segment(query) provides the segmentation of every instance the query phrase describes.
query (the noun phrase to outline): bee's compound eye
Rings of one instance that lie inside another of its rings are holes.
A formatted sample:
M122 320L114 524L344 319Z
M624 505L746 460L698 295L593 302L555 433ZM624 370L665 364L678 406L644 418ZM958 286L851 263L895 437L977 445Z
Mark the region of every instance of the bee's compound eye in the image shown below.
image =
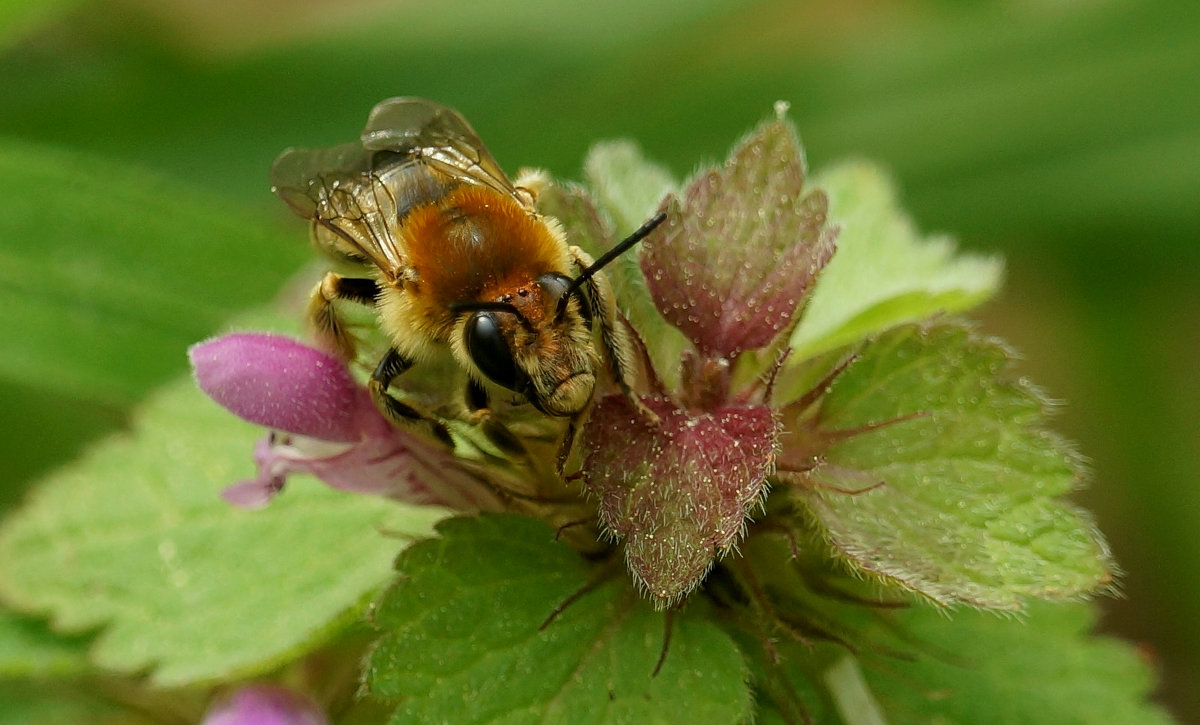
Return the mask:
M487 311L474 313L467 321L464 333L467 352L480 370L495 383L516 392L522 392L527 388L528 378L516 365L512 352L500 329L494 313Z
M545 292L550 300L557 302L570 286L571 280L564 275L552 272L541 275L537 280L538 283Z
M552 272L541 275L538 279L538 283L545 292L550 300L556 305L560 304L562 296L571 288L572 280L564 275ZM580 311L590 331L591 325L591 310L577 287L573 294L578 298Z

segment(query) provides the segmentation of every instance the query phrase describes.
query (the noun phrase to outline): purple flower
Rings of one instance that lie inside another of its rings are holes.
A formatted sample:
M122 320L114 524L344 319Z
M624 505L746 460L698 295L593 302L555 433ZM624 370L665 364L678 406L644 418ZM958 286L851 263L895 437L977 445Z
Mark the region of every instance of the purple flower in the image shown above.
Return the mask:
M205 716L202 725L328 725L329 721L318 705L308 697L280 686L261 684L245 687L217 701Z
M243 419L270 428L273 432L257 444L254 455L259 470L256 477L228 487L222 494L233 505L250 508L263 506L281 490L289 473L310 473L334 488L366 494L381 495L416 504L438 505L462 511L499 510L502 504L490 488L446 451L394 426L380 414L366 389L356 382L339 359L283 336L240 332L194 345L188 352L199 387L213 399Z

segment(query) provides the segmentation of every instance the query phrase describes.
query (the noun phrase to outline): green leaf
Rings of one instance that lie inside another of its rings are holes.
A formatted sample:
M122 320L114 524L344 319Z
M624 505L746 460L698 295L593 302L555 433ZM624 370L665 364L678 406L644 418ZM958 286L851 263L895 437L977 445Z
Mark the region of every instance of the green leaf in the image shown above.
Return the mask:
M1097 617L1090 605L1073 603L1031 603L1028 616L1016 621L985 612L959 611L950 618L930 607L914 607L895 616L894 625L909 639L913 657L910 661L875 656L863 664L864 675L892 722L987 723L1008 724L1037 723L1139 725L1168 723L1173 720L1161 709L1145 701L1154 686L1152 673L1130 645L1110 638L1090 635Z
M80 460L42 481L25 504L0 526L0 595L19 609L47 614L56 629L67 632L101 628L90 654L96 665L122 672L148 671L158 685L178 685L261 672L320 642L354 620L365 598L385 582L395 553L403 544L379 530L414 535L426 532L439 510L406 508L390 502L343 494L308 481L294 486L262 511L235 510L218 497L221 488L252 472L251 450L258 431L207 401L191 382L180 380L149 400L129 433L105 441Z
M614 140L598 143L590 148L584 163L583 176L598 205L610 218L618 235L623 236L633 231L654 214L664 197L677 189L678 183L666 167L646 159L637 144L628 140Z
M8 339L0 354L0 379L87 401L126 405L185 367L185 347L210 334L239 310L269 300L310 253L301 225L285 236L231 204L142 170L5 139L0 142L0 266L0 324Z
M544 630L538 627L548 615L597 576L572 549L554 541L554 531L542 522L514 516L493 515L446 520L437 527L442 537L415 545L402 555L398 564L402 577L376 607L376 622L386 633L370 660L367 681L373 695L401 700L392 722L515 723L731 723L745 721L751 713L744 666L733 641L704 618L700 603L675 617L670 649L661 671L652 678L663 640L664 618L636 595L620 575L612 577L565 608Z
M828 443L822 462L795 490L836 552L855 569L883 577L946 605L958 602L987 607L1018 609L1026 597L1071 598L1111 584L1111 566L1106 545L1086 514L1059 499L1077 486L1084 475L1080 459L1066 443L1043 428L1048 401L1024 379L1012 380L1008 349L955 323L908 325L888 331L863 346L856 361L833 382L814 419L800 424L816 426L809 434Z
M779 661L764 658L762 646L743 637L764 722L795 722L806 715L815 725L853 723L936 723L948 725L1051 723L1134 725L1156 725L1172 722L1168 714L1146 701L1154 686L1153 674L1129 644L1090 633L1095 623L1094 609L1087 604L1037 602L1018 620L966 609L951 614L924 605L897 611L856 613L869 642L856 655L839 646L823 643L811 649L784 640L776 645Z
M752 536L745 544L763 590L777 594L770 616L737 618L745 628L734 633L747 659L763 722L799 722L806 716L814 723L886 722L891 723L1163 723L1168 718L1145 700L1154 687L1152 672L1132 647L1116 640L1091 634L1097 620L1093 605L1032 601L1018 618L974 609L947 610L920 602L907 604L890 596L891 605L863 605L878 598L877 587L846 573L814 572L818 552L794 549L783 535ZM775 616L786 617L790 632L769 621ZM793 635L798 629L810 642L801 645Z
M866 162L852 162L827 170L813 181L830 196L830 221L841 226L835 256L821 273L799 325L792 338L793 360L802 360L853 342L902 322L916 321L944 311L957 312L973 306L993 295L1002 280L1002 263L996 258L955 254L953 241L945 236L922 237L896 202L896 192L882 171Z
M82 673L91 669L85 654L89 638L81 636L64 637L51 632L43 621L10 611L0 610L0 678L58 676Z

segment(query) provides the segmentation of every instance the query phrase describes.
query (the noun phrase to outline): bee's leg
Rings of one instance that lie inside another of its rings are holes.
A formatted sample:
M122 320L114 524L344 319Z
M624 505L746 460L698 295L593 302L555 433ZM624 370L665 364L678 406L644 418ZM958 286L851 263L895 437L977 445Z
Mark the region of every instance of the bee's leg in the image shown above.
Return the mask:
M481 383L473 378L468 378L467 388L465 398L468 410L474 417L478 414L486 414L490 410L488 393Z
M347 329L334 304L337 300L348 300L365 305L373 305L380 289L375 280L363 278L348 278L329 271L312 291L308 308L308 318L319 341L341 354L346 361L353 361L356 357L356 341Z
M620 322L611 284L603 274L593 274L581 288L581 292L594 320L598 323L602 345L613 379L621 392L646 420L657 422L659 417L643 404L633 391L634 367L634 347L628 331ZM572 246L569 250L581 272L593 264L592 258L578 247Z
M389 388L392 381L412 366L413 361L403 356L394 348L389 348L376 367L371 376L368 384L370 392L377 405L392 422L410 423L422 420L426 417L418 410L402 402L390 394Z
M583 421L586 417L586 411L571 417L559 445L555 463L555 470L559 477L563 477L567 463L574 448Z
M388 391L393 380L413 365L413 360L405 357L394 348L389 348L376 367L369 380L368 387L373 400L381 412L392 422L405 427L413 427L428 423L434 436L448 445L453 446L453 441L449 431L443 423L400 400Z
M511 456L526 459L529 455L528 450L519 438L511 430L492 415L487 391L482 384L473 378L468 378L465 400L471 420L478 425L492 443L505 453Z

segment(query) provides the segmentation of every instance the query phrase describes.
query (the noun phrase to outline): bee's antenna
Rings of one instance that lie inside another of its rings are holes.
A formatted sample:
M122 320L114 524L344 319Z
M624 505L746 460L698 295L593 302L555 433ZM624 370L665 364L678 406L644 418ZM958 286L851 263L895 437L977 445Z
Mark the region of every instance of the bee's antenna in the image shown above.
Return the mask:
M476 301L474 302L455 302L448 305L449 309L454 313L482 311L501 311L513 314L527 331L531 333L536 333L536 329L516 307L511 303L499 301L490 302L484 301Z
M626 238L596 260L577 277L572 280L559 299L556 312L556 319L562 319L568 301L571 295L596 273L609 263L646 237L666 219L666 212L659 212Z

